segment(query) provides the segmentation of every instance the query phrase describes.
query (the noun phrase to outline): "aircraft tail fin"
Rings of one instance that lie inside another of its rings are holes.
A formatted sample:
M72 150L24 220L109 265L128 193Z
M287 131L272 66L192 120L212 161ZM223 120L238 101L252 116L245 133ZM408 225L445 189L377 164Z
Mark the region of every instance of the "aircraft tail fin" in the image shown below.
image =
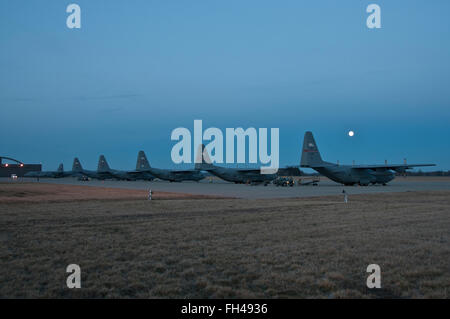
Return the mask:
M97 171L102 172L111 170L108 164L104 155L100 155L98 163Z
M313 136L312 132L309 131L305 132L303 144L301 160L300 165L302 167L318 167L323 165L324 163L322 159L318 148Z
M61 163L58 167L57 172L64 172L64 170L63 163Z
M145 170L151 168L151 167L147 158L144 152L142 150L138 152L138 154L136 166L136 170Z
M82 166L78 158L76 157L73 162L72 171L77 172L79 172L83 170Z
M207 150L204 144L203 144L199 146L199 147L196 154L195 165L195 169L198 170L207 170L213 168L212 162L210 158Z

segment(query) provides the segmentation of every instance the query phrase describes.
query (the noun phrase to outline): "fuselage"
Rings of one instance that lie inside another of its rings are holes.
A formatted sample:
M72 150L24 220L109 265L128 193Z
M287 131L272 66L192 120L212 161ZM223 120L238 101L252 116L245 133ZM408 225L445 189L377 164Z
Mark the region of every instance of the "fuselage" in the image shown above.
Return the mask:
M107 179L126 180L136 180L137 178L126 172L112 169L108 169L104 170L97 170L97 177L93 177L95 178L102 179Z
M139 170L134 171L131 175L135 177L135 179L140 180L150 181L154 180L155 176L154 176L147 171L146 170L142 170L138 169Z
M211 168L207 169L207 171L216 176L226 181L237 183L263 183L270 182L278 176L275 174L261 174L259 170L251 171L241 171L237 169L226 168L214 166Z
M80 169L79 170L75 170L70 172L70 176L75 177L88 176L86 177L93 178L102 180L108 178L106 174L99 174L98 172L90 170Z
M160 179L169 181L173 182L192 181L198 181L204 178L206 176L200 172L195 170L185 171L180 171L164 169L152 168L150 168L146 170L148 172L152 175Z
M365 169L355 168L349 165L344 165L329 164L318 167L312 167L314 170L336 182L347 185L351 185L358 184L362 185L375 184L385 184L389 182L395 178L394 173L390 170L384 168L370 169Z

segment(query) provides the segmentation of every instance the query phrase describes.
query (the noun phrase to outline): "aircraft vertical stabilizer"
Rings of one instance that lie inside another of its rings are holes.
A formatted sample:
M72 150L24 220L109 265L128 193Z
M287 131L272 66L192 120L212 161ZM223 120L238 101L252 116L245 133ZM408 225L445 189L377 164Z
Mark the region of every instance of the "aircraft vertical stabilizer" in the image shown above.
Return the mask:
M73 162L72 171L77 172L83 171L82 165L81 164L78 158L76 157Z
M100 172L110 171L110 168L108 164L104 155L100 155L97 170Z
M136 166L136 170L145 170L151 168L151 167L147 158L144 152L142 150L138 152L138 154Z
M306 132L305 132L301 159L300 166L303 167L318 167L324 164L321 157L316 143L313 136L312 132L308 131Z
M205 170L213 168L212 162L211 160L204 144L203 144L199 146L199 147L196 154L195 167L196 170Z

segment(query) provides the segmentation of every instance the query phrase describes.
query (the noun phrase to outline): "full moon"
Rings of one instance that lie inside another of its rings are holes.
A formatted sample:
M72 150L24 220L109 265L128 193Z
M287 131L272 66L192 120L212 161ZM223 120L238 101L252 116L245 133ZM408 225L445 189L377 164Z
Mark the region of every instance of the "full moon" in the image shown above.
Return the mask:
M354 136L354 131L349 131L348 134L350 137Z

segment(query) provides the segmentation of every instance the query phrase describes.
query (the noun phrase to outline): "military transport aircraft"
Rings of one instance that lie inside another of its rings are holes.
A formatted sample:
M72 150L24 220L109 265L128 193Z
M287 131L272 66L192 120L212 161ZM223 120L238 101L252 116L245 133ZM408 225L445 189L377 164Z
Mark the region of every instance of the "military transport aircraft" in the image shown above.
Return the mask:
M139 155L138 157L138 161L136 166L136 170L132 171L124 171L112 169L109 166L104 155L101 155L99 159L97 173L101 175L105 178L110 178L122 180L143 180L150 181L154 179L155 177L146 171L138 170L139 162Z
M69 176L67 172L64 172L63 166L62 162L58 167L57 171L40 171L42 172L37 171L29 172L24 175L26 177L46 178L60 178L64 177Z
M68 172L69 176L76 177L80 177L85 176L91 178L101 179L105 179L105 177L95 171L83 169L81 163L77 157L75 157L73 162L72 171Z
M226 181L232 182L238 184L253 184L251 185L261 184L268 185L272 181L278 177L278 174L262 174L260 169L238 169L221 167L213 165L210 159L207 151L204 145L201 145L201 150L203 151L198 150L197 156L201 156L201 159L198 159L195 165L195 169L206 171Z
M415 167L430 166L435 166L435 164L396 164L374 165L340 165L323 161L320 154L316 143L313 136L312 132L307 131L304 136L303 146L300 166L311 168L334 181L346 185L351 185L358 184L364 186L371 184L380 184L384 185L395 178L395 175L393 171L401 173L408 169Z
M137 160L136 171L130 171L126 173L130 174L141 173L143 172L148 173L160 179L165 180L172 182L191 181L198 181L204 178L206 176L197 170L176 170L153 168L151 167L144 152L145 151L139 151Z
M97 171L97 175L98 173L100 179L108 179L129 180L134 180L138 179L137 177L132 175L127 173L129 172L112 169L109 166L104 155L100 155L98 163Z

